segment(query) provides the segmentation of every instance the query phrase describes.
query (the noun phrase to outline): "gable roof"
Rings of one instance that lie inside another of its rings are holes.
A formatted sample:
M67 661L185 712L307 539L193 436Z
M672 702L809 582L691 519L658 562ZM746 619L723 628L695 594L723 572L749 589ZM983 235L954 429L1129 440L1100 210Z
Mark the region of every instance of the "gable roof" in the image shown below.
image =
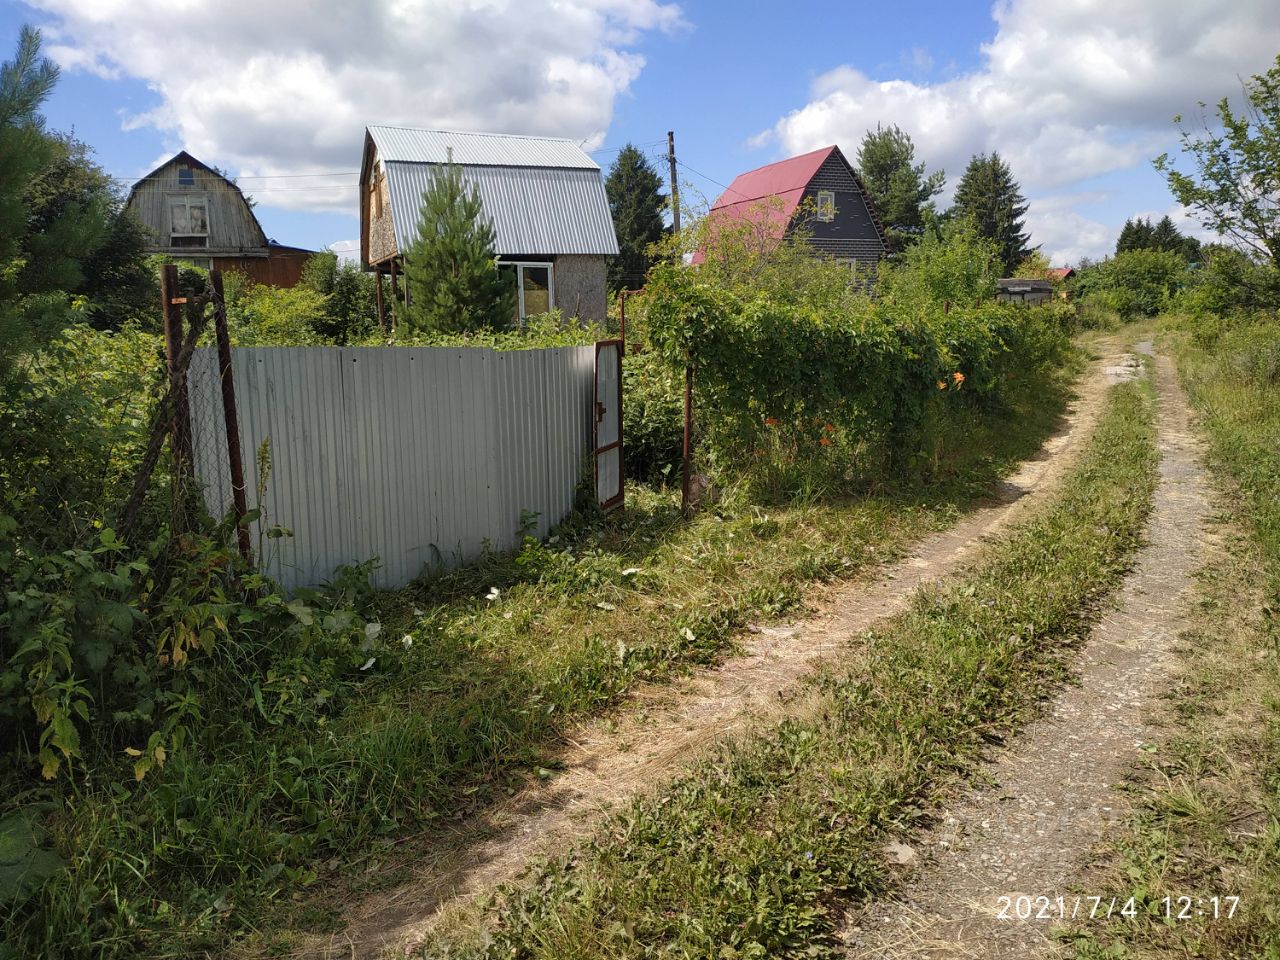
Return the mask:
M738 175L717 199L708 212L708 227L714 231L716 224L732 221L746 221L760 224L773 241L781 240L792 221L807 188L826 162L834 156L848 169L861 193L882 244L887 246L883 228L860 178L836 144L763 166ZM703 252L700 248L694 255L693 262L702 262Z
M557 138L424 130L376 125L368 127L360 184L368 186L375 149L386 177L397 250L403 252L417 237L422 197L435 171L451 159L462 168L464 179L476 187L485 213L491 218L495 232L495 252L501 256L577 254L617 255L618 247L601 170L575 141Z
M200 170L221 181L238 197L241 203L253 236L253 248L267 249L269 241L252 207L237 184L219 171L196 158L183 149L156 168L137 180L132 186L126 201L126 208L134 206L135 198L140 189L150 182L161 179L164 171L176 165L180 165Z

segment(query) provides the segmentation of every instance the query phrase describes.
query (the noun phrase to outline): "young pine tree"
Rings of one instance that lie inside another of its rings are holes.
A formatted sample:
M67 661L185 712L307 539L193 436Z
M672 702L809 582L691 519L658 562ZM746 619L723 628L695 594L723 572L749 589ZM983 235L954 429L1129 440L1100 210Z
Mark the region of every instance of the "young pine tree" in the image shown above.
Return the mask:
M972 158L958 185L952 214L955 218L972 220L979 235L996 243L999 250L1003 276L1008 277L1029 254L1028 235L1024 229L1024 217L1028 207L1007 164L993 151L990 155L982 154Z
M515 312L515 293L510 277L498 273L494 248L496 236L490 219L484 214L477 189L465 182L460 168L454 163L437 170L423 196L418 237L405 253L405 282L409 301L402 314L403 325L413 332L461 333L510 326Z

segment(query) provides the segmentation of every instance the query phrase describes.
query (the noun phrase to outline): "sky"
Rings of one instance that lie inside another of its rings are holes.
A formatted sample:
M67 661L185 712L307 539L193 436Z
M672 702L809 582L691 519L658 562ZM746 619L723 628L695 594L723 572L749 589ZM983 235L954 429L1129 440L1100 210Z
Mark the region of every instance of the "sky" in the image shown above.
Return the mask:
M232 174L251 197L267 235L285 245L358 250L357 181L366 124L566 136L580 142L606 171L623 143L641 146L665 177L666 131L673 130L685 196L711 201L742 171L834 143L853 161L865 131L894 123L910 134L928 170L946 170L945 206L971 155L998 149L1025 193L1031 239L1058 265L1109 254L1127 217L1170 215L1189 232L1206 237L1176 204L1150 160L1178 148L1177 114L1189 128L1223 95L1241 103L1241 81L1272 66L1280 49L1280 4L1273 0L1006 0L990 2L902 0L896 4L802 0L785 4L737 0L267 0L0 0L0 59L8 59L24 22L42 29L46 53L62 67L62 78L44 109L50 128L75 133L124 188L181 149Z

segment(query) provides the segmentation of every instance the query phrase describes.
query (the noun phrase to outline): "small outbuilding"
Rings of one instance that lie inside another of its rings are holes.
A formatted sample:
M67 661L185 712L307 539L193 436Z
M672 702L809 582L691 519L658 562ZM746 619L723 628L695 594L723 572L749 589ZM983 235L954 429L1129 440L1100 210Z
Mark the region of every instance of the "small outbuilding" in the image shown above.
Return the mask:
M364 267L376 271L381 291L383 275L390 276L394 296L401 297L397 276L403 272L403 254L418 236L422 197L436 171L450 162L460 167L464 181L474 185L495 232L495 252L501 268L511 269L517 286L518 319L557 308L567 316L596 321L604 321L607 311L606 258L619 252L601 169L572 139L442 131L370 125L366 132L360 184L361 256Z
M850 265L874 266L888 251L886 235L862 181L838 147L833 145L739 174L715 202L708 214L708 240L713 244L718 231L747 223L763 244L776 244L802 226L809 244L821 254ZM708 251L700 248L694 255L694 263L702 262Z
M221 173L183 150L134 184L125 205L149 232L148 253L169 255L203 268L241 272L257 283L280 287L292 287L300 281L304 265L315 251L275 243L266 236L249 203L237 185Z
M1047 302L1053 295L1052 283L1048 280L1012 278L997 280L997 302L1020 303L1030 305L1038 305Z

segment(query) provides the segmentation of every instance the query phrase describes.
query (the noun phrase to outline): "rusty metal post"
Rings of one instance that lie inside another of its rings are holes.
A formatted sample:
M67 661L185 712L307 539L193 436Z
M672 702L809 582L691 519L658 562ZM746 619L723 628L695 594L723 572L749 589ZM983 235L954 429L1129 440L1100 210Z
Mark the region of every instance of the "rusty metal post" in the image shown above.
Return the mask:
M175 470L180 473L189 467L191 460L191 426L189 402L185 376L180 375L177 362L183 346L183 306L187 304L189 298L179 295L177 265L167 264L162 267L161 284L167 366L173 403L172 429Z
M692 509L691 498L691 451L693 366L687 363L685 373L684 410L683 445L683 469L681 510L686 516L690 514Z
M230 474L239 551L247 564L252 564L252 554L249 533L244 523L247 512L247 495L234 386L231 349L226 313L223 279L220 270L214 269L210 274L214 300L214 318Z

